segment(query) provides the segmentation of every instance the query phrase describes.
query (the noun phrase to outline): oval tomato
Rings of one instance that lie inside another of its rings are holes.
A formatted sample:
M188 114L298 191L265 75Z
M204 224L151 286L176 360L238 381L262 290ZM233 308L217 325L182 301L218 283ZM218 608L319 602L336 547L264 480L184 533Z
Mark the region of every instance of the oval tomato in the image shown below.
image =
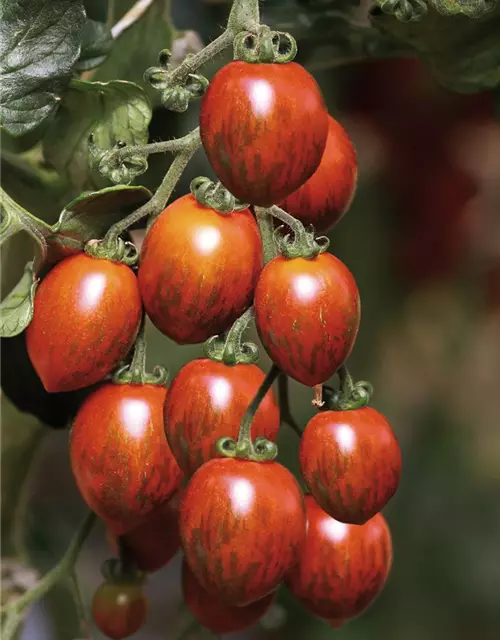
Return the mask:
M356 616L366 609L381 591L390 571L392 560L392 544L389 526L380 513L363 525L352 525L338 522L326 514L310 495L306 495L307 531L306 541L299 556L299 562L287 575L285 582L288 588L310 613L337 623Z
M115 534L123 535L139 524L146 515L169 499L180 486L182 474L170 450L163 429L162 411L166 393L165 387L152 385L108 384L99 389L84 402L75 419L70 436L70 452L71 466L80 492L90 508L101 517Z
M225 436L237 439L241 420L263 381L265 376L261 369L253 364L239 364L230 366L204 358L194 360L184 366L170 384L164 407L164 422L167 439L171 449L180 467L186 474L191 475L205 462L217 456L216 444L218 439ZM276 439L280 424L279 410L272 389L267 394L259 407L252 424L252 437L264 437L272 441Z
M209 161L221 182L236 198L254 205L267 206L280 202L304 183L317 169L325 148L328 131L328 114L319 88L313 77L297 63L252 63L233 61L221 68L212 79L201 103L200 120L201 140Z
M176 554L180 548L179 525L179 501L176 493L173 498L147 514L137 526L122 537L122 543L130 554L139 570L146 572L154 572L165 566ZM117 536L108 527L107 536L110 545L114 553L118 554Z
M262 249L257 223L248 209L227 214L223 214L199 204L191 194L175 201L161 213L147 234L141 250L138 278L142 298L148 315L160 331L180 344L192 344L202 342L214 335L224 332L251 305L256 282L263 265Z
M348 209L352 201L356 186L358 172L356 151L345 129L333 118L329 115L329 125L327 143L320 163L314 174L296 191L286 198L280 205L287 212L302 222L305 226L312 225L316 232L325 232L335 225Z
M354 345L360 322L360 305L358 288L352 274L344 264L331 254L323 253L312 259L277 257L265 267L257 283L254 302L256 326L263 345L272 359L285 374L310 387L324 382L335 373L348 357Z
M95 592L92 603L92 616L98 629L109 638L116 640L122 640L136 633L143 625L146 619L147 609L147 601L143 593L141 585L124 582L117 583L105 582Z
M275 595L274 593L269 594L262 599L242 607L229 606L223 601L207 592L198 582L184 558L182 568L182 589L185 602L191 612L202 625L218 635L233 633L247 628L254 625L266 612L272 603Z
M356 410L340 411L327 411L319 413L310 420L305 429L300 444L299 455L302 475L309 490L320 506L332 517L344 523L363 524L381 510L395 493L400 479L402 464L401 453L395 434L384 416L372 408L367 407Z
M142 308L139 290L136 276L128 266L103 259L97 259L81 253L59 262L42 281L35 295L33 318L26 331L26 340L29 357L46 390L50 392L70 391L89 386L101 380L115 368L131 349L137 336L141 320Z
M298 483L289 471L276 462L256 462L231 458L212 459L197 470L186 487L181 503L180 514L180 537L186 559L197 580L211 594L226 601L228 605L244 606L261 599L273 591L296 561L305 537L305 521L303 497Z

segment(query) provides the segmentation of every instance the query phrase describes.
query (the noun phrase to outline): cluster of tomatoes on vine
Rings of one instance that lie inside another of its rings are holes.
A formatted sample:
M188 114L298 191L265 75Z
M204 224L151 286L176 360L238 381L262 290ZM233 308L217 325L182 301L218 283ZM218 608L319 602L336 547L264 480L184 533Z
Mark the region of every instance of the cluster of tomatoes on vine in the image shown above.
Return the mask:
M29 357L48 392L68 391L103 382L83 403L71 427L70 463L80 492L91 509L107 524L110 542L121 558L105 565L106 580L94 595L93 614L97 626L111 638L125 638L144 623L147 606L141 588L145 573L158 570L183 548L182 584L185 602L202 625L221 635L252 625L266 612L282 582L308 611L336 626L360 614L383 588L392 562L390 529L380 511L397 489L402 461L396 438L385 418L367 404L370 391L368 383L354 384L344 365L356 340L360 319L359 293L352 273L305 224L320 232L331 228L349 207L357 179L356 153L345 131L327 112L317 83L300 65L276 55L275 61L260 61L258 42L251 62L238 58L217 71L201 104L200 131L203 147L221 184L243 204L228 212L217 209L214 189L197 179L191 194L173 201L157 218L147 232L136 267L128 266L123 242L114 256L100 242L90 242L84 253L67 257L50 271L36 292L34 317L26 333ZM302 476L308 491L305 496L293 475L274 459L281 414L271 386L279 374L314 388L322 410L304 427L299 452ZM145 371L144 313L162 333L180 344L206 344L206 356L187 363L166 387L166 370ZM266 377L256 363L258 347L241 339L253 316L262 344L274 363ZM277 228L266 245L261 219L272 214L291 225L291 233ZM338 371L340 389L322 386ZM280 250L277 257L263 255L271 246ZM131 364L122 364L135 344Z

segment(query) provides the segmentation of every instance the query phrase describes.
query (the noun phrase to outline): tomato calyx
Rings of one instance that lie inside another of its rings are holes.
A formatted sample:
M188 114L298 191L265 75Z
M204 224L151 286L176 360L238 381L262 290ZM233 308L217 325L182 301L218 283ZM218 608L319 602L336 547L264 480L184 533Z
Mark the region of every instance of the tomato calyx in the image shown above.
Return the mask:
M316 237L312 226L308 229L298 220L277 206L273 206L268 210L271 215L284 223L291 228L293 235L288 233L283 234L284 225L279 226L274 232L274 238L280 252L285 257L290 259L297 258L312 259L327 250L329 246L329 239L325 236L320 236Z
M94 239L89 241L85 246L84 250L86 254L96 259L105 259L114 262L122 263L128 266L132 266L136 264L138 257L138 250L132 242L125 241L119 237L109 237L111 238L100 240Z
M297 53L297 45L295 40L290 34L285 32L273 31L266 25L260 25L256 33L248 32L241 32L236 35L234 42L234 59L249 63L284 63L291 62L295 57Z
M127 557L128 553L123 554L120 548L120 554L123 558L110 558L103 563L101 567L101 574L107 583L126 586L141 586L146 582L147 574L137 568L135 564L130 557ZM119 543L120 546L120 538Z
M324 410L343 411L360 409L368 405L373 393L373 387L371 383L367 381L359 381L355 383L346 366L344 364L337 372L340 383L338 391L324 385L323 390Z
M208 339L205 343L204 348L206 357L217 362L221 362L226 365L231 366L238 364L253 364L258 360L259 354L257 345L251 342L243 342L242 337L247 328L249 323L253 317L253 307L250 307L234 323L226 335L214 336Z
M113 379L113 384L158 385L166 385L169 375L168 369L160 365L155 366L152 373L147 372L146 367L146 355L147 345L145 335L145 314L143 313L141 324L134 348L134 354L131 363L122 367L115 372Z
M227 214L248 208L248 204L242 203L238 200L219 182L215 183L206 177L200 176L191 181L190 186L191 193L198 203L208 208L211 208L222 214Z
M158 56L158 66L148 68L144 74L144 80L150 84L153 88L161 92L161 100L163 104L168 110L180 113L185 112L188 108L191 100L201 98L204 94L209 84L208 79L201 74L191 73L188 74L183 84L172 84L171 69L170 61L173 53L168 49L163 49ZM187 54L186 59L192 58L194 54Z
M224 457L235 458L257 462L273 461L279 452L276 444L262 437L257 438L252 442L251 431L252 423L256 413L261 403L274 382L278 378L280 371L276 365L273 365L268 373L249 406L242 419L237 440L229 437L223 437L218 440L216 445L218 453Z
M127 144L122 141L116 142L111 149L104 149L98 146L95 142L93 134L90 134L88 141L88 147L91 165L93 169L116 184L129 184L133 179L147 171L148 167L147 156L139 150L129 155L124 158L120 155L120 151L126 148Z

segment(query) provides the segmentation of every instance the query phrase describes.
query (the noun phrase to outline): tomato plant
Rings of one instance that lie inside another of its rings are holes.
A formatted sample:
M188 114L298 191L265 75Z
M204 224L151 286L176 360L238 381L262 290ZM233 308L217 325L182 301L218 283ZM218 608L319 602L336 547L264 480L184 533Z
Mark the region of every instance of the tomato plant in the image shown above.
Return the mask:
M140 584L122 582L104 582L95 592L92 603L92 615L96 626L106 636L114 640L121 640L135 634L143 625L146 619L147 603Z
M343 621L358 615L369 606L380 592L386 581L392 564L392 542L389 528L383 516L379 513L363 525L353 525L339 522L329 516L321 509L312 496L306 495L305 499L307 518L307 536L297 564L287 573L286 584L290 591L311 613L339 624Z
M258 462L228 458L211 460L198 469L186 487L181 503L180 514L180 527L181 543L190 568L201 585L211 594L221 598L231 605L244 606L261 599L276 589L286 572L294 563L305 537L305 521L303 499L298 483L288 470L274 462Z
M26 340L29 357L46 390L50 392L75 390L91 385L101 380L114 369L132 348L139 329L141 314L141 302L136 276L128 266L103 259L96 259L85 254L78 254L62 261L52 269L39 286L35 298L36 310L26 332Z

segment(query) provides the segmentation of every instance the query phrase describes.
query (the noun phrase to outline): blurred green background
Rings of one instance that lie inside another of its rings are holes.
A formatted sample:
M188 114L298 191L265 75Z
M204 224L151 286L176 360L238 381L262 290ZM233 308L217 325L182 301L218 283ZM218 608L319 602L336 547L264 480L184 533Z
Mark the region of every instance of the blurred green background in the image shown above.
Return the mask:
M489 93L463 97L440 88L428 70L415 60L391 60L338 67L334 40L326 30L316 42L285 1L264 4L264 17L272 25L284 25L305 42L299 61L309 66L323 89L331 113L341 121L356 144L360 169L358 190L351 209L331 234L331 251L347 264L358 281L362 302L361 332L349 365L355 378L370 379L375 387L374 405L389 418L403 449L404 470L400 488L385 512L393 533L394 565L384 592L364 615L336 631L306 614L283 589L278 604L260 626L233 637L266 640L367 640L499 640L500 632L500 130ZM17 558L43 572L57 562L86 510L69 471L67 430L44 427L37 418L62 425L72 400L62 396L49 399L39 391L27 366L22 338L2 341L2 555ZM4 138L2 153L2 184L9 194L38 216L52 222L74 191L42 164L38 147L23 154ZM150 616L147 627L135 636L139 640L178 640L186 621L180 594L180 557L149 579ZM196 37L172 32L170 24L150 24L162 45L146 48L152 33L129 31L122 48L99 69L95 79L119 78L140 81L143 69L155 63L157 50L173 38L196 45ZM21 637L26 640L68 640L85 637L78 626L71 594L61 587L33 609ZM172 18L177 30L193 30L206 43L217 35L227 12L226 3L188 0L172 3ZM102 525L97 526L85 547L77 568L86 607L100 581L99 566L109 555ZM168 365L172 377L185 362L201 354L201 347L178 347L149 326L148 339L151 363ZM193 104L187 114L176 115L157 107L150 129L151 141L181 135L195 126L198 106ZM33 249L25 237L15 237L2 252L2 296L15 284ZM292 412L301 426L313 415L310 390L292 382ZM297 472L297 437L284 426L280 438L280 459ZM174 196L183 195L195 175L212 175L201 150L188 168ZM154 189L168 167L169 158L155 157L139 183ZM21 567L3 564L3 599L26 577ZM227 55L210 66L207 76L229 59ZM131 3L115 2L118 18ZM89 638L103 638L91 627ZM262 367L270 361L262 354Z

